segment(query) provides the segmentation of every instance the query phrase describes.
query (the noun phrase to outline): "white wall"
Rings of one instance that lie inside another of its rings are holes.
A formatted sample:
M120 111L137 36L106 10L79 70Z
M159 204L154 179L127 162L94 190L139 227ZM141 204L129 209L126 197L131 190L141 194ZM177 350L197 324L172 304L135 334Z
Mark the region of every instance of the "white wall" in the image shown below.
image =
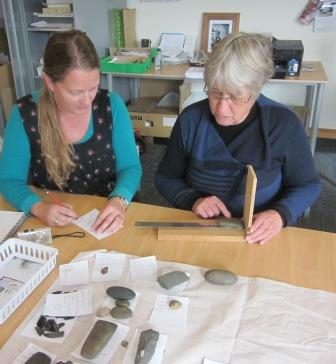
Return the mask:
M336 129L336 32L313 32L313 25L303 25L296 20L309 0L259 0L255 1L247 0L180 0L176 2L142 2L138 0L128 0L128 7L137 9L136 21L137 39L146 38L152 39L152 46L157 46L161 32L182 32L188 34L193 34L199 38L201 33L203 12L219 12L226 13L235 12L240 13L240 30L250 32L263 32L272 33L277 39L302 39L304 46L304 60L321 61L327 74L329 81L326 87L320 121L320 128ZM282 91L284 99L288 96L288 89ZM294 93L301 93L301 89L295 89ZM292 94L292 98L297 96Z

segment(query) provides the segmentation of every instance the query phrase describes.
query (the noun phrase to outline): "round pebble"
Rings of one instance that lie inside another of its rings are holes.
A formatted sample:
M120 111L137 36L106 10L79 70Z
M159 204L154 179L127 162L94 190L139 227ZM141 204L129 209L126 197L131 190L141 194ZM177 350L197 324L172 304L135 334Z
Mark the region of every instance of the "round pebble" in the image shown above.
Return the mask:
M125 348L127 348L129 344L129 342L125 340L124 339L121 343L121 346Z
M110 313L113 318L120 319L126 319L132 316L132 310L126 307L115 306L110 312Z
M230 285L234 284L237 280L238 278L236 274L232 272L226 270L220 269L214 269L206 271L204 277L207 282L218 285Z
M98 317L104 317L108 315L109 315L110 311L110 308L103 306L101 307L97 310L96 315Z
M117 299L115 302L116 306L123 307L129 307L130 305L130 304L129 300L121 299Z
M109 287L106 291L107 295L117 300L119 299L126 300L130 300L134 298L136 294L135 293L134 291L128 288L120 286L111 286L113 287Z
M174 310L179 309L182 305L182 303L180 301L176 300L171 300L169 303L169 307Z

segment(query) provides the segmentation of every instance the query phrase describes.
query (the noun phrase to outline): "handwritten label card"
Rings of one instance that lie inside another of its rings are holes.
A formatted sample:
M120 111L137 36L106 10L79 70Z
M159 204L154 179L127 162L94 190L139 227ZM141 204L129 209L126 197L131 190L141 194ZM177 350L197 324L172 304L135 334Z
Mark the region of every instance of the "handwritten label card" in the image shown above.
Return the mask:
M20 355L16 358L12 364L24 364L28 362L28 361L35 353L40 352L46 354L52 360L56 358L56 356L55 354L44 349L34 344L30 343L28 345Z
M59 270L59 279L62 286L68 285L89 284L89 271L88 260L81 260L79 261L73 262L66 264L60 265Z
M81 216L77 219L74 222L74 224L81 228L94 237L99 240L103 239L112 234L113 233L109 232L98 234L92 229L92 225L95 221L99 213L99 210L95 209L94 209L89 212L88 213Z
M122 275L126 256L125 254L113 253L105 252L107 253L96 253L95 258L95 263L92 274L91 281L108 281L119 280Z
M82 290L61 294L47 294L46 301L44 309L44 315L51 316L79 316L93 313L92 312L92 293L91 287Z
M173 329L184 329L186 324L189 301L189 298L185 297L178 296L174 296L158 295L156 301L155 305L149 320L150 324L156 327L161 327ZM177 300L182 304L180 308L174 309L169 307L169 303L173 300Z
M147 256L149 257L145 257L130 259L130 267L131 279L135 281L138 280L145 281L156 280L157 278L157 268L156 257L154 256Z

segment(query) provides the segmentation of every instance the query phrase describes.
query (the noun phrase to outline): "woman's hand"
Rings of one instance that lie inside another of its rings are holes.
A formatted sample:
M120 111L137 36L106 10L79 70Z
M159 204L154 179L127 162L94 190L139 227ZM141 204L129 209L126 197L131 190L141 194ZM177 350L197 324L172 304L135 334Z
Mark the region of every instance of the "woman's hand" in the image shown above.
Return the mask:
M228 218L232 217L230 212L225 205L218 197L214 196L210 196L208 197L197 199L192 208L192 211L203 218L210 218L221 215L221 213L224 217Z
M277 211L273 210L266 210L256 214L254 216L252 225L246 237L247 243L260 243L261 246L266 243L270 240L280 232L283 226L283 222L281 216Z
M71 205L65 204L60 205L60 204L49 203L41 201L37 203L31 208L30 213L34 216L38 218L41 222L48 226L53 226L62 227L70 224L78 217Z
M111 197L113 198L109 199L106 205L100 212L96 220L92 225L92 229L96 231L98 234L107 232L114 233L123 227L124 220L125 216L125 208L123 203L120 199Z

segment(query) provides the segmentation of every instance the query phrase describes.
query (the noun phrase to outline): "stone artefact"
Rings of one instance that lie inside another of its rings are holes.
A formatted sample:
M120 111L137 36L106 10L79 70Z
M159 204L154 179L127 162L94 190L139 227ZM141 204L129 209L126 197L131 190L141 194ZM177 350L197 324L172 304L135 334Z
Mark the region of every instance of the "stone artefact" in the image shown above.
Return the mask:
M110 312L110 313L113 318L120 319L127 319L132 316L132 310L126 307L119 306L115 306Z
M110 311L111 309L107 307L103 306L101 307L97 310L96 315L98 317L104 317L110 314Z
M182 308L182 303L180 301L176 300L172 300L169 302L169 306L170 308L175 310L180 308L181 306Z
M124 307L128 307L130 306L130 302L129 300L117 299L116 302L115 302L117 306Z
M117 328L117 324L107 321L101 320L97 320L94 325L84 343L81 350L81 354L84 358L88 359L92 359L96 357L105 346L112 336Z
M157 280L162 287L168 289L169 289L189 280L189 279L188 275L184 272L180 271L172 271L170 272L162 275L157 278Z
M109 287L106 291L107 295L117 300L118 299L122 299L129 300L133 299L136 295L134 291L128 288L120 286L111 286L113 287Z
M135 364L145 364L149 363L154 354L158 340L159 340L159 332L149 329L151 330L142 331L139 338L139 342L138 346L135 360Z
M47 355L44 353L40 352L36 352L24 363L27 364L50 364L51 362L51 358Z
M108 267L103 267L101 270L101 274L104 275L108 273Z
M205 272L204 278L210 283L218 285L231 285L237 282L238 276L234 273L226 270L220 269L213 269Z
M60 327L61 328L65 325L64 323L60 323L58 324L55 319L51 318L46 317L48 316L41 315L38 320L36 324L35 329L38 335L40 336L44 335L45 337L52 338L56 338L63 337L64 335L64 331L60 331Z

